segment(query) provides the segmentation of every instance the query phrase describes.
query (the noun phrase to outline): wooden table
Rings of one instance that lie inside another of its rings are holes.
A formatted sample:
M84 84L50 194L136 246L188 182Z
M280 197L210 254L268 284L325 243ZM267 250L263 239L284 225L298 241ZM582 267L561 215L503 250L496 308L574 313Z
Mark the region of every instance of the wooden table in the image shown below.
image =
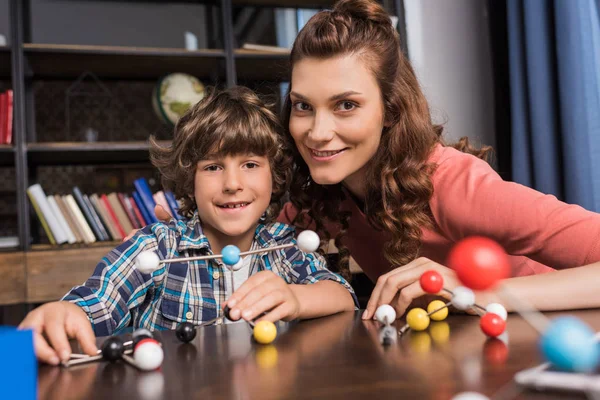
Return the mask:
M155 334L163 344L166 358L160 372L142 373L123 363L111 364L104 362L68 369L41 365L38 378L40 399L262 399L298 398L305 399L449 399L459 392L469 390L479 391L495 399L541 399L586 398L583 394L539 392L519 389L511 380L516 372L538 364L540 359L537 349L538 334L519 317L511 315L508 321L509 344L506 348L500 341L487 341L479 328L477 316L451 315L446 322L437 323L424 332L410 332L399 339L397 344L386 348L380 345L378 337L379 327L374 321L362 322L358 313L344 313L330 317L279 326L279 336L273 345L263 346L251 342L251 329L244 323L201 328L191 344L181 344L172 332L162 332ZM572 312L600 331L600 310Z

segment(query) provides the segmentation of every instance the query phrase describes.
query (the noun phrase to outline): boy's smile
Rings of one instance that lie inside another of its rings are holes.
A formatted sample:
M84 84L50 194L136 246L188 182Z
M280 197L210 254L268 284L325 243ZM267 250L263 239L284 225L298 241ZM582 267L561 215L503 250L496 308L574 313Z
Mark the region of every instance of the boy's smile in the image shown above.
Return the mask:
M198 162L195 177L195 191L194 195L200 218L203 224L203 231L211 244L214 253L221 252L222 247L231 244L238 246L242 251L249 250L258 221L270 203L272 191L272 176L268 159L263 156L257 156L250 154L241 155L213 156Z

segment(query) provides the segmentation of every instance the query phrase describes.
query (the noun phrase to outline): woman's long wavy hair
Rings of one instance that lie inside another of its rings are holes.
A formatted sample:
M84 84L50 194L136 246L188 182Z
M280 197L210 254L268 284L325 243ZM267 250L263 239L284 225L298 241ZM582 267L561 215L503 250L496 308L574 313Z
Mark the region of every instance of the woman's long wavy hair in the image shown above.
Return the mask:
M163 147L151 136L150 141L151 145L150 154L152 163L161 173L163 187L172 191L181 204L179 214L191 218L197 207L193 197L196 168L198 161L211 157L252 153L258 156L265 156L269 159L273 182L271 202L263 218L264 223L272 222L279 214L281 207L281 200L289 186L292 160L286 143L283 139L283 128L277 115L249 89L242 87L236 87L221 91L208 87L206 97L188 110L178 121L175 127L173 143L169 146Z
M428 204L433 192L431 177L436 167L426 162L435 145L441 142L442 127L432 123L427 102L422 92L410 63L401 51L399 38L390 21L390 17L380 5L372 0L341 0L336 3L331 11L323 11L312 17L298 35L291 52L291 69L299 61L306 58L324 59L351 54L358 55L372 72L378 83L384 105L386 126L383 130L379 147L367 168L367 187L364 210L370 224L377 229L389 232L392 238L384 247L384 253L392 268L408 263L419 255L422 228L434 224ZM292 148L295 163L290 192L292 204L300 211L293 222L300 225L313 221L324 238L331 239L324 224L337 224L339 230L334 243L340 252L339 272L346 277L349 273L348 268L349 251L342 240L347 231L350 213L340 211L341 202L345 199L341 184L323 186L312 181L308 167L298 151L288 130L286 137ZM474 150L465 137L453 147L485 159L491 149ZM288 94L283 112L284 128L289 129L291 105Z

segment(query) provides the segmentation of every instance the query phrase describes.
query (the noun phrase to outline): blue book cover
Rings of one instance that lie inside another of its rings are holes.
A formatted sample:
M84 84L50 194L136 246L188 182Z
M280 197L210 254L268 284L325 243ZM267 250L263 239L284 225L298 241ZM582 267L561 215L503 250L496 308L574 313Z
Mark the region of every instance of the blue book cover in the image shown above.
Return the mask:
M172 215L179 220L183 219L183 217L178 213L179 207L179 205L173 193L170 191L165 190L164 193L166 199L169 206L171 210Z
M145 221L143 222L147 225L151 224L150 219L150 218L144 205L143 204L139 194L137 191L132 191L132 195L136 204L139 209L141 214Z
M153 195L148 183L145 178L139 178L134 181L134 185L143 205L146 209L149 219L150 223L159 222L155 215L154 209L156 204L153 198Z

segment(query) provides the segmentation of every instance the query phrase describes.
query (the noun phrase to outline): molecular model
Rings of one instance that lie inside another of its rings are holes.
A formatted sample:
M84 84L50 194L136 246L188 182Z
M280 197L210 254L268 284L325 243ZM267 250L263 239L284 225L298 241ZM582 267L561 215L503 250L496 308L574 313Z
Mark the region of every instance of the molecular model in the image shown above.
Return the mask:
M297 236L297 244L292 243L244 252L240 252L239 248L233 245L229 245L224 247L221 254L191 257L177 258L160 260L157 254L151 251L144 251L139 254L135 261L136 268L142 273L149 274L159 268L161 264L176 262L216 259L220 258L231 273L233 284L233 272L239 270L243 265L242 256L261 253L283 249L292 247L296 245L304 252L309 253L315 252L318 248L320 244L320 238L314 231L308 230L304 230ZM253 337L258 343L265 344L271 343L277 337L277 330L275 324L269 321L261 321L255 324L252 320L247 322L253 327ZM176 328L176 335L178 339L185 343L192 341L196 335L196 328L191 322L183 322ZM205 322L199 326L208 326L218 321L218 317ZM224 311L225 317L231 320L229 316L229 307L226 306Z
M142 371L151 371L155 370L161 366L164 358L164 353L161 344L153 338L152 333L146 329L139 329L133 332L131 341L124 342L121 338L116 336L108 338L102 345L97 355L93 356L75 353L71 354L70 360L64 363L63 366L68 367L102 360L110 362L114 362L122 360Z
M510 276L510 265L508 257L503 248L493 240L482 237L469 237L455 244L448 257L447 266L455 271L459 280L464 286L458 287L451 291L443 288L443 279L436 271L427 271L420 277L420 285L426 293L437 294L444 291L452 295L452 300L445 304L438 300L429 304L427 311L420 309L413 309L407 315L407 324L398 332L401 334L408 329L422 330L427 328L430 319L439 320L448 316L447 306L451 304L458 309L464 310L471 308L478 310L482 316L480 320L481 329L487 336L496 337L505 331L506 310L501 304L493 303L484 308L476 304L472 290L486 290L495 287L504 300L508 303L540 334L539 347L548 364L558 370L573 373L591 373L600 365L600 349L595 332L583 321L573 316L559 317L551 320L516 297L500 282ZM382 306L377 310L376 319L384 324L395 319L395 310L389 306ZM453 400L477 400L488 399L484 395L473 392L464 392L455 396Z

